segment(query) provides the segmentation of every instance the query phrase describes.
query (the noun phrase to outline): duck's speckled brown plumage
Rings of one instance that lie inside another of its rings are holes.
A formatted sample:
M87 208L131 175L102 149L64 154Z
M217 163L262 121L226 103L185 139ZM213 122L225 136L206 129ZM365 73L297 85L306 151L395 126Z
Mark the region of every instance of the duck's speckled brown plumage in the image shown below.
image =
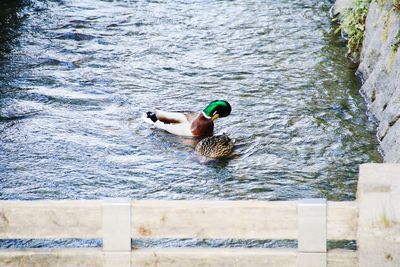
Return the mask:
M232 154L234 143L228 136L224 134L225 135L212 136L202 139L196 146L195 150L196 154L202 156L210 158L219 158L226 157Z

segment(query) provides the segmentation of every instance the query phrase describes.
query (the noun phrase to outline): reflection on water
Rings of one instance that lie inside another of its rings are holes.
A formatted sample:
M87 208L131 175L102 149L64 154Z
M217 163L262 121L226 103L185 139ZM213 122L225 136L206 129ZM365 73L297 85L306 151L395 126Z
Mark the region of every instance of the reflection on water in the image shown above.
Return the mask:
M333 200L345 200L354 198L359 163L379 161L374 133L375 125L368 119L362 98L358 94L359 84L354 77L354 67L343 57L346 49L333 34L328 16L330 1L304 0L277 1L124 1L73 0L67 1L2 2L1 16L0 55L0 199L90 199L108 197L175 199L252 199L269 200L323 197ZM194 156L193 145L189 140L152 129L141 121L142 112L155 108L177 110L202 110L208 102L217 99L227 99L234 109L229 117L217 121L216 133L224 132L236 140L236 158L204 164Z

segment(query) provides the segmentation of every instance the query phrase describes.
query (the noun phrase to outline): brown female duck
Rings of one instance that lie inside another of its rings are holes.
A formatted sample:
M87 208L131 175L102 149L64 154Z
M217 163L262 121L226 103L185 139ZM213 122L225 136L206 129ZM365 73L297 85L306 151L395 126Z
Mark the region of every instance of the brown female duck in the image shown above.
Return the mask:
M203 139L196 145L195 152L197 155L209 158L221 158L231 156L233 150L234 144L234 142L227 135L223 134L224 135L220 135L207 137Z

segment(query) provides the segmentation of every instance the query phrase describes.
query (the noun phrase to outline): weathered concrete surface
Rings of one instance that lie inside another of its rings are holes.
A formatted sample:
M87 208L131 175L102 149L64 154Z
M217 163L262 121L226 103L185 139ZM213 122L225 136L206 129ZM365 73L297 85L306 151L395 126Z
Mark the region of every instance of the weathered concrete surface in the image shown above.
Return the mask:
M235 248L145 248L143 249L135 249L130 253L130 261L129 265L133 267L151 267L155 266L162 267L229 267L233 266L240 267L257 267L261 266L276 267L299 267L304 258L294 249ZM119 267L123 266L125 258L117 257L111 258L100 250L102 248L81 248L77 249L56 249L0 250L0 267L109 267L107 266ZM339 249L334 249L327 252L327 267L357 267L357 256L355 251ZM315 265L310 265L308 261L307 267L322 266L321 264Z
M102 238L102 202L94 200L90 201L77 200L75 201L23 201L17 202L2 200L0 203L0 238L10 239L17 238L84 238Z
M70 249L36 249L12 250L0 249L0 266L3 267L103 267L103 253L100 248L72 248Z
M400 48L396 51L391 47L396 41L396 36L400 29L400 17L399 12L393 9L392 1L386 1L382 6L373 1L370 5L366 23L366 28L358 71L361 75L364 83L361 89L366 98L370 110L377 119L379 123L377 135L381 145L384 155L384 161L393 163L400 162L400 57Z
M384 267L388 266L395 267L400 266L400 207L400 164L365 164L360 166L360 173L357 192L357 201L359 205L358 233L357 239L359 267Z

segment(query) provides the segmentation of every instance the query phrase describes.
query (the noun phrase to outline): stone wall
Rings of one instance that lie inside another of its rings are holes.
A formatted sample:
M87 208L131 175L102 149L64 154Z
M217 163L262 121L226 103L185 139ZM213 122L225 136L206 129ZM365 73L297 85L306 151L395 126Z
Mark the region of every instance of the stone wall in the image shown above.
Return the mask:
M400 163L400 51L393 45L400 40L400 11L394 9L392 0L373 0L370 4L366 21L366 26L360 60L360 64L357 71L364 82L360 92L364 95L370 111L378 121L377 138L379 139L385 162ZM343 5L343 0L338 0L333 10L333 14L342 12L343 8L338 11L338 7Z
M370 110L377 119L379 124L377 135L384 153L384 158L385 162L400 162L400 52L391 46L396 42L396 37L400 29L400 16L399 12L393 9L392 1L387 1L382 6L373 1L370 5L366 22L366 28L358 71L361 75L364 83L361 89L367 101Z

